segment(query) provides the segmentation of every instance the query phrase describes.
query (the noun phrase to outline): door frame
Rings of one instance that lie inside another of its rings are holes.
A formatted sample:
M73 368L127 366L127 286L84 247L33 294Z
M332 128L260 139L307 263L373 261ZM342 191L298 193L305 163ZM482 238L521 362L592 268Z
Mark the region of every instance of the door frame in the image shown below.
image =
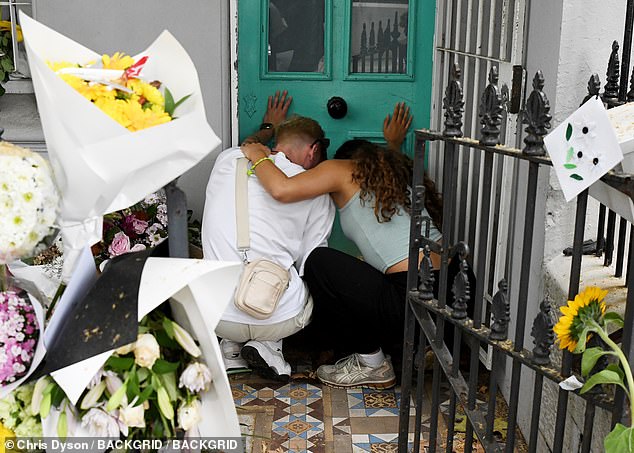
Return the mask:
M229 9L230 51L230 97L231 101L230 112L230 124L231 146L239 146L239 127L238 116L239 112L238 101L238 41L238 0L222 0L229 5Z

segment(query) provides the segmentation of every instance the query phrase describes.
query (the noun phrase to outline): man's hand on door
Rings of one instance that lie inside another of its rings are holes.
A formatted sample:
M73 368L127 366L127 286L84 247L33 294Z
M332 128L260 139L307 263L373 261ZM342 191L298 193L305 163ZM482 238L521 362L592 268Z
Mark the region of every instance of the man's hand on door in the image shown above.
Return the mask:
M290 97L285 89L281 94L277 90L274 96L268 96L267 109L263 117L259 130L247 137L242 143L242 145L253 143L258 143L267 144L272 140L277 126L286 119L288 110L292 101L292 97Z
M285 90L280 94L277 90L274 96L269 96L268 99L267 110L263 118L263 124L269 123L273 125L274 128L286 119L288 110L292 101L292 97L288 95L287 91Z

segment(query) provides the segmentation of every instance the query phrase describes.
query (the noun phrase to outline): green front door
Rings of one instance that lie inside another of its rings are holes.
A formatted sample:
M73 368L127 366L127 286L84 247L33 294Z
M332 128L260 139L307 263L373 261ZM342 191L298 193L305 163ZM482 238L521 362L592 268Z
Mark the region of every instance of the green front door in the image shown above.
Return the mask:
M428 127L431 101L433 40L435 13L435 2L431 0L379 0L375 1L343 0L238 0L238 70L239 124L241 140L258 128L266 107L267 96L285 88L293 98L291 112L317 119L331 141L329 156L345 141L352 138L363 138L381 142L383 120L397 102L405 101L411 108L414 116L413 129ZM336 227L330 245L355 254ZM404 145L410 153L413 143L411 132Z

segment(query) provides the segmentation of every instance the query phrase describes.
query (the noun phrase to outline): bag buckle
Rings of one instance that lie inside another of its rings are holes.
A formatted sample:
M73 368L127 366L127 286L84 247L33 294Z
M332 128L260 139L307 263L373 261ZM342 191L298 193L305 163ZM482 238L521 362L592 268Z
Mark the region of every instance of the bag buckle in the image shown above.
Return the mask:
M249 261L248 262L247 249L240 249L239 251L241 254L243 263L246 265Z

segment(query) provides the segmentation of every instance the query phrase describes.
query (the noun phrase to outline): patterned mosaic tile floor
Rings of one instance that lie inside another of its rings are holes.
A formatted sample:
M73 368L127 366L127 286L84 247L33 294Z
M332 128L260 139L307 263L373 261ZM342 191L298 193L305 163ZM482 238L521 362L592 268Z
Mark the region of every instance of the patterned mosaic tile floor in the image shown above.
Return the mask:
M343 453L358 452L396 452L398 433L398 418L400 395L399 389L382 390L358 389L334 389L312 381L294 380L287 384L282 384L264 380L253 373L231 376L231 384L235 405L244 410L258 406L260 410L272 414L268 429L253 437L251 444L251 453L308 452L316 453L329 452ZM423 438L427 437L426 420L423 416ZM414 409L410 410L410 422L413 426Z

